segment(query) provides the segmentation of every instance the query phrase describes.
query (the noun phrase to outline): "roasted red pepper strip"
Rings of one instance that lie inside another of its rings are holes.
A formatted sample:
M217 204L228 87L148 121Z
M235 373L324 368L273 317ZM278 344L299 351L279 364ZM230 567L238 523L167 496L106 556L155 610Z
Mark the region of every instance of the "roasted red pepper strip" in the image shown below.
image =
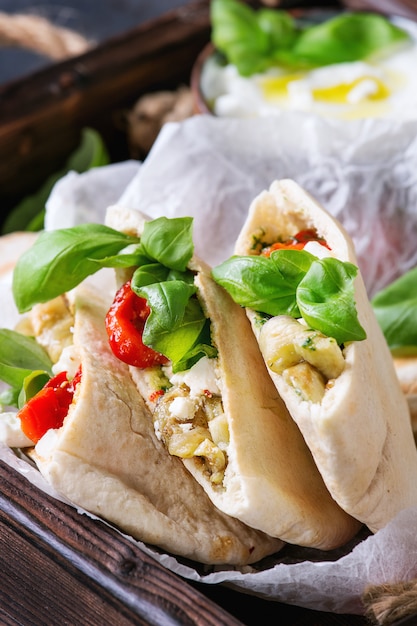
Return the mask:
M81 367L72 380L68 380L67 372L62 372L49 380L46 384L36 395L32 397L18 413L20 419L22 431L35 443L51 428L55 429L61 427L66 416L74 395L75 390L81 379Z
M145 324L150 312L146 299L138 296L132 291L129 280L118 290L106 317L105 323L111 349L115 356L126 363L143 369L155 365L168 363L168 359L163 355L155 351L143 343L142 335Z
M319 237L315 229L306 229L299 232L284 242L277 242L263 249L261 254L264 256L269 256L273 251L281 249L303 249L307 243L311 241L315 241L328 248L327 244L323 238Z

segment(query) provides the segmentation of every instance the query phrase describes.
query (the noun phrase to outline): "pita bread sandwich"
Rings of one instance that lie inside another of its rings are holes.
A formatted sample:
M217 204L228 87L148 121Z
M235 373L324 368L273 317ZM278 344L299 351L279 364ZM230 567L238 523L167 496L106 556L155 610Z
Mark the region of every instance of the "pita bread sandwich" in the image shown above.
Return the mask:
M48 430L35 448L35 459L46 478L74 501L79 490L89 490L83 506L97 513L97 486L81 479L87 468L77 469L79 460L96 468L87 472L91 477L97 471L115 485L106 501L106 516L133 534L138 508L130 517L129 526L122 502L130 501L126 485L138 494L161 499L167 517L177 509L183 523L202 524L200 532L208 536L213 517L218 520L220 537L222 523L236 535L224 544L233 554L214 555L207 545L193 555L190 545L172 546L173 539L144 540L204 562L252 562L280 548L282 541L328 550L347 543L362 525L342 510L329 493L300 432L277 393L268 374L245 313L210 277L210 269L193 256L190 218L148 220L138 212L115 207L108 210L107 226L90 225L42 235L27 255L22 256L14 272L14 294L20 312L31 309L32 324L39 342L49 335L44 329L45 308L60 298L56 291L64 289L75 315L73 341L80 356L81 379L61 428ZM86 292L85 283L75 288L76 274L84 280L88 263L92 271L104 266L116 268L119 288L107 308ZM70 347L57 358L63 369L73 354ZM43 289L33 283L35 277L41 277ZM203 543L197 537L193 552ZM108 239L119 241L114 249ZM72 268L70 277L62 268ZM112 499L119 503L113 511Z
M31 329L55 361L49 383L24 406L16 420L24 424L27 435L9 432L9 445L22 447L36 463L40 471L56 491L74 504L110 522L133 537L172 553L204 563L240 565L256 561L281 549L283 542L246 526L216 509L198 483L191 477L179 459L168 454L162 443L156 438L150 414L130 375L128 366L114 356L109 347L104 321L109 299L85 281L69 294L34 306L24 324L25 333ZM46 426L41 421L51 419Z
M322 208L312 197L291 180L281 180L274 183L254 200L235 246L235 256L213 269L213 276L246 311L271 378L303 435L330 493L343 509L375 531L381 528L401 510L417 504L417 454L411 430L408 406L397 379L391 355L370 303L358 268L352 241L341 225Z

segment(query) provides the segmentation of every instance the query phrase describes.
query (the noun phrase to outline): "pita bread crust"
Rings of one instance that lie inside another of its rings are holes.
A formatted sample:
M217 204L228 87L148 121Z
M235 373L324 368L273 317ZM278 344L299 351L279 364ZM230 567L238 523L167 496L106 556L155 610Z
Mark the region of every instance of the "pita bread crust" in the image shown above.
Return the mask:
M250 330L250 325L243 309L235 304L228 294L205 273L199 273L195 281L206 313L211 320L213 340L219 352L220 380L224 411L228 418L230 441L228 451L229 459L226 471L223 490L216 490L191 460L184 461L194 476L201 482L215 504L222 510L269 534L280 537L290 543L324 549L329 549L343 544L359 530L358 523L343 512L330 495L298 428L291 418L268 375L256 341ZM233 320L233 332L230 332L230 320Z
M417 395L417 356L411 356L407 357L394 357L393 361L396 373L403 391L407 395Z
M354 283L356 305L360 322L367 332L367 340L352 343L345 348L346 367L331 389L327 390L322 402L315 404L300 400L280 375L270 372L271 378L302 433L330 492L343 509L364 523L373 531L380 529L401 510L417 504L417 454L412 434L407 403L398 383L390 352L369 302L362 278L359 272ZM327 242L339 259L357 264L352 241L341 225L292 180L274 181L269 190L262 192L252 203L248 217L236 243L235 252L240 255L253 253L253 234L263 229L266 233L265 241L283 234L290 235L301 229L313 227ZM247 311L256 335L253 315Z
M82 379L62 428L55 432L49 445L45 435L35 448L35 459L40 470L55 489L77 505L114 523L137 539L157 545L163 549L205 563L244 564L256 561L279 550L284 543L247 527L216 510L200 486L189 475L179 460L170 456L154 434L152 419L129 374L128 366L114 357L109 348L104 323L106 309L96 292L81 286L74 291L75 318L74 341L80 351L83 371Z
M231 441L228 451L229 460L223 488L214 487L195 459L183 459L184 464L205 490L217 508L251 526L290 543L324 549L329 549L342 545L356 534L360 525L337 505L327 490L301 435L276 391L268 375L245 313L210 277L211 268L194 256L188 266L197 272L195 280L199 298L207 316L211 319L213 339L220 355L219 363L224 411L227 416ZM140 213L112 206L107 212L106 223L112 227L131 234L141 235L145 221ZM140 369L130 368L140 390L144 385ZM230 332L230 320L233 320L233 333Z
M412 428L416 442L417 443L417 356L409 356L407 357L395 357L393 360L396 373L402 390L405 395L409 408Z

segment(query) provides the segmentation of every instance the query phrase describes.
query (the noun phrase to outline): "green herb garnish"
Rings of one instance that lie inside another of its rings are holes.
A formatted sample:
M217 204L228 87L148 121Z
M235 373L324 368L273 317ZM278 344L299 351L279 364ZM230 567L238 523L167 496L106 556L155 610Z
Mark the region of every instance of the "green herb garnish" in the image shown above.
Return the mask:
M359 322L354 301L353 280L357 273L356 265L329 257L320 259L303 250L275 250L269 257L257 256L234 256L212 270L213 279L226 289L238 304L269 315L289 315L295 318L302 317L310 327L336 339L339 344L366 339L366 334Z
M37 303L46 302L72 289L80 283L88 276L93 274L100 269L101 264L109 255L113 255L132 243L139 242L138 238L130 237L103 225L95 224L83 224L75 227L42 232L31 247L20 257L14 269L12 289L16 305L20 313L28 311Z
M22 398L22 389L25 398L31 397L48 381L52 374L52 363L46 351L38 344L34 338L23 335L18 332L6 329L0 329L0 379L10 387L0 395L0 404L7 406L21 406Z
M196 295L192 272L186 268L194 252L192 237L192 218L185 217L169 219L163 217L145 223L141 238L129 236L100 224L84 224L70 228L42 232L33 246L21 256L15 268L13 278L13 293L17 308L22 313L29 310L37 303L46 302L70 290L103 267L138 267L132 277L131 286L137 295L147 298L151 311L144 328L143 339L145 344L168 357L172 362L173 370L187 369L204 355L215 356L216 351L211 345L209 327Z
M228 62L235 65L241 75L246 76L262 72L270 67L282 65L292 70L305 69L337 63L369 59L382 52L387 53L393 48L410 40L408 33L393 24L385 17L375 13L361 12L346 12L320 23L301 27L287 11L263 8L256 10L236 0L211 0L212 43L226 58Z
M375 295L371 302L377 318L391 351L398 355L410 355L417 354L417 266L407 272Z

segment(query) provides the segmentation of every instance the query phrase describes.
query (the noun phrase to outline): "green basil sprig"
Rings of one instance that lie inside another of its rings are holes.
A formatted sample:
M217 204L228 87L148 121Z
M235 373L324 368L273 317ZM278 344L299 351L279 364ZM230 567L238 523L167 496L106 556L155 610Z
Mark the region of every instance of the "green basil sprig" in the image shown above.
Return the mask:
M334 63L352 62L365 59L369 59L382 52L387 53L396 47L410 40L408 33L396 26L383 16L378 14L362 12L356 13L345 13L319 24L307 28L301 33L292 50L292 54L295 59L312 66L323 66Z
M236 65L241 75L246 76L263 71L271 65L273 54L279 51L284 51L291 48L297 36L297 27L290 15L284 11L274 11L270 9L262 9L255 11L249 6L235 0L212 0L211 7L212 41L216 49L224 54L230 63Z
M339 344L351 341L360 341L366 339L366 332L360 324L358 318L354 298L353 282L358 270L356 266L351 263L328 257L313 262L306 274L299 284L296 290L296 298L302 317L310 327L320 330L324 335L335 338Z
M32 247L20 257L15 269L13 279L13 292L16 304L21 313L29 310L37 303L46 302L73 288L103 267L138 267L132 277L132 287L135 292L148 300L151 310L143 335L144 343L171 359L174 371L187 368L205 354L212 356L217 352L211 345L208 323L195 296L196 290L193 284L193 273L186 269L194 251L192 235L192 218L186 217L169 219L162 217L145 223L141 238L129 236L100 224L85 224L71 228L43 232Z
M143 334L143 342L171 360L173 372L187 370L204 355L211 357L216 356L216 350L211 344L209 323L204 314L197 298L193 297L196 291L195 287L182 280L167 281L139 287L132 277L132 289L139 295L146 298L151 309L151 313L146 322Z
M335 339L340 344L350 341L359 341L366 338L366 333L359 322L354 301L353 281L358 269L353 264L329 257L319 259L305 250L276 250L269 257L257 256L234 256L212 270L213 279L226 289L238 304L272 316L289 315L295 318L303 317L309 326Z
M376 294L371 302L377 318L391 351L398 355L412 355L417 354L417 266L407 272Z
M221 52L229 62L235 65L242 76L249 76L275 65L287 66L291 70L304 69L336 63L367 59L380 52L388 52L395 46L411 40L407 32L393 24L385 17L377 14L364 12L346 12L321 23L300 27L287 11L261 8L257 10L236 0L211 0L212 41L217 50Z
M22 406L19 397L23 389L26 398L30 397L45 384L52 375L52 363L47 353L36 341L33 337L29 337L8 329L0 329L0 379L10 387L0 395L0 404L7 406ZM34 371L39 383L34 383Z
M46 302L72 289L100 268L99 261L118 252L133 242L139 242L138 238L131 237L102 225L96 224L84 224L70 228L42 232L34 243L19 259L14 270L12 288L16 305L20 313L28 311L37 303Z

